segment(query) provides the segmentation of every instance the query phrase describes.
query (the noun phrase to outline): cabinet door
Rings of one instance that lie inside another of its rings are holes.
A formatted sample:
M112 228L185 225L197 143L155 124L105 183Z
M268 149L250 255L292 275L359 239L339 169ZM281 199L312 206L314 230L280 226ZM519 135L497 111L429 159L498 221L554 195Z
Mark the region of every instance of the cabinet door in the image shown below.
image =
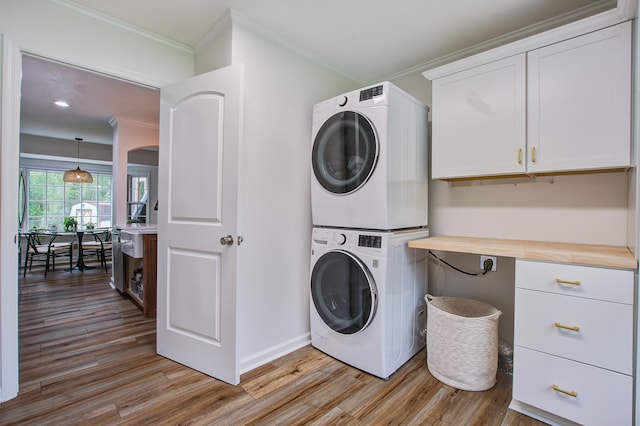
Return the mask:
M627 22L529 52L528 57L528 172L544 172L601 169L630 166L631 48L631 23Z
M524 150L526 133L525 122L526 67L524 54L522 54L447 76L433 81L433 110L432 177L442 179L481 176L518 174L524 172L525 166Z

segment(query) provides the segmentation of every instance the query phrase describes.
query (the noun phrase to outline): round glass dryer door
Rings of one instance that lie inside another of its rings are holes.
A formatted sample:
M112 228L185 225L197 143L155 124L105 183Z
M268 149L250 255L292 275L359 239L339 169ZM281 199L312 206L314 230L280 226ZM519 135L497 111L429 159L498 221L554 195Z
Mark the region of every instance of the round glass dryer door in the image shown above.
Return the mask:
M336 194L347 194L357 190L368 180L376 166L379 147L374 128L366 117L353 111L343 111L332 116L322 125L314 140L312 155L312 165L315 176L319 183L327 190Z
M375 314L377 303L376 289L371 275L366 266L358 259L348 252L336 250L327 253L320 257L314 266L311 277L311 294L316 310L322 319L331 329L343 334L355 334L365 329L371 322Z

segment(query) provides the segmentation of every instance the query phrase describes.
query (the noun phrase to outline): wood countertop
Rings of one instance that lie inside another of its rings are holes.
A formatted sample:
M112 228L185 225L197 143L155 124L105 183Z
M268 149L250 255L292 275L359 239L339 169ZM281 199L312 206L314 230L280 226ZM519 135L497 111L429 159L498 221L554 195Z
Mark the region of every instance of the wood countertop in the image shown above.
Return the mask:
M582 244L486 238L447 236L436 236L423 239L410 241L408 245L413 248L508 257L527 260L538 260L606 267L629 269L637 269L638 263L628 247L621 246Z

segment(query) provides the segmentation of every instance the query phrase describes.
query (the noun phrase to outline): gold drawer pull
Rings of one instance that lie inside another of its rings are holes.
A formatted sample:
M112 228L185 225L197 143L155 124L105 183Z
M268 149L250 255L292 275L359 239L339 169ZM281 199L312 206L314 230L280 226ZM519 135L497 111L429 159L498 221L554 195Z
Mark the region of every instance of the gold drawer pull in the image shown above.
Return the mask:
M582 283L578 280L572 281L560 279L561 278L556 278L555 281L559 284L565 284L578 286Z
M517 158L517 163L520 164L522 163L522 159L521 157L522 153L522 149L520 148L518 149Z
M580 329L580 327L578 326L570 326L564 325L558 322L555 322L555 327L572 331L578 332Z
M553 390L567 395L575 398L576 396L577 398L577 392L575 391L568 391L560 388L555 384L553 384Z
M536 161L536 149L537 148L533 147L531 149L531 159L532 163L535 163Z

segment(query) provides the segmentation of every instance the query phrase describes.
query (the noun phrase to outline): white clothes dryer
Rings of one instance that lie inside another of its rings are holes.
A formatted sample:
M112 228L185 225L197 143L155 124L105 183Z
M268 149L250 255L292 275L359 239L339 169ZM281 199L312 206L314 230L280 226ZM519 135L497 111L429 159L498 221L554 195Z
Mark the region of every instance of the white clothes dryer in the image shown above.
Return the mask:
M345 363L381 378L387 378L424 347L426 318L424 298L427 291L427 266L426 251L408 248L407 241L428 237L428 229L396 232L353 230L330 228L314 228L312 233L310 325L312 346Z
M428 182L427 123L428 108L419 101L388 81L373 86L341 95L314 106L312 125L312 163L311 196L313 225L320 226L386 230L427 226L427 190Z

